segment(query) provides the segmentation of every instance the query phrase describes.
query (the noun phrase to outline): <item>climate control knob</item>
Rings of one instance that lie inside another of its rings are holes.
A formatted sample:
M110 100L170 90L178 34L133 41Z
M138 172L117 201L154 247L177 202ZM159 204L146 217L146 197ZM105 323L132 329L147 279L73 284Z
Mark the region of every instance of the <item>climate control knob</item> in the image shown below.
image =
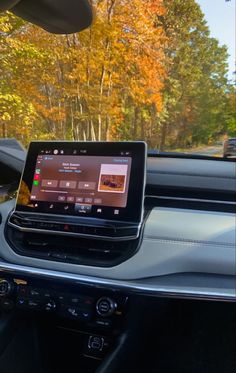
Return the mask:
M96 310L99 315L103 317L108 317L110 316L116 311L117 307L117 303L112 299L108 297L103 297L99 299L96 304Z
M8 280L2 279L0 279L0 297L8 296L13 290L14 285Z

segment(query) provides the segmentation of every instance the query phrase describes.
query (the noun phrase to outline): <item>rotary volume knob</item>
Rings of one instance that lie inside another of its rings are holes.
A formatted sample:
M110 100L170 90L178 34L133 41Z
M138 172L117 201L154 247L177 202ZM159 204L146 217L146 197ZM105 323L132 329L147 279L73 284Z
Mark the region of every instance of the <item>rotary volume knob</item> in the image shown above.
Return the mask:
M99 315L103 317L108 317L112 315L116 310L117 308L117 303L112 299L107 297L103 297L99 299L96 304L96 310Z
M10 295L13 290L13 285L10 281L3 279L1 279L0 282L0 297L4 297Z

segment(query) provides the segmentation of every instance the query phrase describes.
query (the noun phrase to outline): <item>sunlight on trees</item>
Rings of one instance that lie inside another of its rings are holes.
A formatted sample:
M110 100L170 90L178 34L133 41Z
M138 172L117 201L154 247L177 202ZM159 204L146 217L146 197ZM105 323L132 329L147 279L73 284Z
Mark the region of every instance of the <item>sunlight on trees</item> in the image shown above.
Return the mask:
M52 35L7 13L0 15L0 137L15 137L26 144L32 139L115 140L145 140L151 148L162 149L202 144L215 140L225 133L233 134L235 130L235 87L227 79L227 48L219 45L217 40L210 37L209 31L200 8L194 0L98 0L94 2L96 10L96 20L91 28L81 33L65 36Z

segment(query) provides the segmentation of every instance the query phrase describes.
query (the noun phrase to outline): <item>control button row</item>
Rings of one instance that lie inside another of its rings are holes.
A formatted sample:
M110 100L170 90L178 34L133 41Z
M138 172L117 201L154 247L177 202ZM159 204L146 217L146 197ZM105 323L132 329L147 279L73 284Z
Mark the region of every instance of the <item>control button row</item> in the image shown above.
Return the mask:
M56 302L52 299L51 299L46 302L42 300L36 299L31 299L20 297L18 297L16 301L16 305L20 308L36 310L40 311L44 311L51 312L56 310L57 306Z
M76 296L73 294L59 293L56 291L50 291L29 287L22 285L18 285L18 292L17 305L20 307L41 310L51 312L56 310L62 317L66 317L74 319L89 320L91 319L94 301L92 297L86 296Z
M83 305L76 305L72 304L68 305L56 303L56 300L50 299L46 302L41 299L32 299L34 298L29 299L20 297L18 297L16 303L19 308L30 309L34 310L51 312L56 311L61 316L67 318L79 320L88 321L92 318L93 312L91 307L86 307Z
M45 289L40 289L28 286L22 285L18 285L18 296L24 298L32 298L34 299L47 301L49 299L54 299L60 301L60 303L67 304L75 304L84 305L85 307L89 307L93 305L94 301L92 297L86 296L80 295L82 296L75 296L74 294L58 292L56 290L54 291L49 291Z
M43 222L39 221L38 222L34 221L30 221L26 219L20 219L13 216L10 221L14 224L20 227L26 228L46 230L59 232L72 233L84 235L100 236L107 237L122 237L137 236L137 228L132 228L126 227L122 228L110 227L102 227L86 226L70 224L58 223Z
M93 313L91 308L81 308L78 306L71 305L67 306L65 306L63 305L60 310L60 312L59 312L61 316L68 318L79 320L89 321L92 317L92 315Z

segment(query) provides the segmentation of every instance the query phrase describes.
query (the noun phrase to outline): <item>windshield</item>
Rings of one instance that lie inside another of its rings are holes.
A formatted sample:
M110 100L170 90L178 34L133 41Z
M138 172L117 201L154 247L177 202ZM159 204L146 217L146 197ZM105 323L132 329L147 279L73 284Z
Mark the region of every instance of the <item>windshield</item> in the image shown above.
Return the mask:
M84 140L100 141L145 140L153 153L174 152L224 157L236 156L235 141L228 148L226 140L236 137L235 91L235 0L93 0L96 15L92 27L78 34L66 35L53 35L8 13L1 13L0 18L0 138L17 138L25 146L32 140Z

